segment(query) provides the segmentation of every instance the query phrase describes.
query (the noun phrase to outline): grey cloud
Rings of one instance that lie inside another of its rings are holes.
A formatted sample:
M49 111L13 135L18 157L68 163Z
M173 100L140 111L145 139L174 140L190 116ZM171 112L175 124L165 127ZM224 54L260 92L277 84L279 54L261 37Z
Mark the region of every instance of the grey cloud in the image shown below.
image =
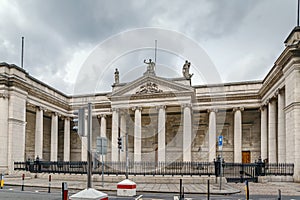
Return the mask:
M0 21L0 37L0 61L20 64L20 46L21 36L25 36L25 69L32 75L53 86L57 85L59 90L70 93L70 90L66 91L66 86L71 84L62 80L67 71L66 65L72 59L75 52L82 47L95 46L106 39L117 33L135 28L154 26L178 31L183 33L199 42L204 42L213 58L218 59L217 63L221 63L220 68L229 67L234 61L239 52L245 55L252 53L264 54L269 59L263 59L259 62L249 61L256 69L258 65L269 69L277 56L271 58L266 54L278 55L282 49L280 38L289 31L291 13L294 9L295 2L275 0L242 0L218 0L182 1L178 0L170 1L165 0L159 1L141 1L137 0L131 1L104 0L100 1L93 0L89 1L71 0L61 1L57 0L45 1L30 0L24 1L4 1L5 5L10 5L9 9L2 11L0 15L4 20ZM124 71L130 71L132 67L140 66L139 61L133 62L133 58L128 58L128 61L124 61ZM103 79L108 89L113 79L111 74ZM169 56L170 62L165 59L164 65L172 65L173 59ZM214 54L217 48L224 49L224 53ZM245 70L250 72L252 77L256 77L255 70ZM246 77L236 75L232 80L241 79ZM241 49L240 45L249 46L250 50ZM221 58L223 54L233 60ZM139 55L137 59L148 56ZM272 20L280 18L284 21ZM261 37L256 37L256 31ZM274 46L276 42L280 45ZM264 32L260 31L264 27Z

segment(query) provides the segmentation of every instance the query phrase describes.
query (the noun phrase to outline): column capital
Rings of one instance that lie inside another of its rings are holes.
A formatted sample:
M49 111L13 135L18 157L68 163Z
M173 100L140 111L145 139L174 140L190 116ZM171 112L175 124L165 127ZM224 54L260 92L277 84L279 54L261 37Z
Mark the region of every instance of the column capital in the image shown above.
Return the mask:
M193 106L189 103L185 103L181 104L181 107L184 108L188 107L191 108Z
M277 98L280 92L280 91L279 87L277 90L276 88L275 94L274 92L273 98Z
M98 114L97 117L98 119L102 118L106 118L107 116L107 114Z
M114 112L115 110L115 112L119 112L121 110L118 108L112 108L110 109Z
M52 115L56 116L60 115L56 112L55 111L51 112Z
M9 94L6 92L2 92L4 93L0 93L0 98L7 99L9 98Z
M64 120L70 120L72 119L68 116L62 116L61 118Z
M166 105L159 105L155 107L157 111L158 110L162 109L165 110L166 109Z
M208 114L209 113L213 112L217 113L218 111L218 109L214 108L210 108L212 109L207 109Z
M47 108L45 107L40 106L36 106L36 108L37 110L46 112L47 110Z
M235 112L239 110L240 111L244 111L244 107L234 107L233 110L233 112Z
M268 106L264 104L260 106L259 109L261 111L265 110L267 107Z
M136 106L132 107L133 112L134 111L137 110L141 111L142 109L142 107L140 106Z

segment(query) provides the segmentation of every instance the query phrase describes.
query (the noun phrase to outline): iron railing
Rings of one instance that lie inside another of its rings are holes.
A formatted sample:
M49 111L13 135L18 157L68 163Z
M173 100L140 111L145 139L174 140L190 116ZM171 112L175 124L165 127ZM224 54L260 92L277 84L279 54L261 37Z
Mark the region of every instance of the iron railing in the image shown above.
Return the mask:
M154 175L163 175L161 176L168 175L188 175L192 176L211 175L215 175L215 168L214 163L204 162L128 162L128 175ZM29 171L33 173L52 173L87 174L87 162L73 162L75 161L67 162L62 162L40 161L35 161L31 162L14 162L14 170L24 170ZM109 175L124 175L126 171L126 162L104 162L103 173ZM92 174L102 174L102 163L98 162L93 168Z
M209 163L210 162L128 162L128 175L141 175L145 176L150 175L154 176L159 175L172 175L170 176L179 175L200 176L204 175L209 176L213 175L220 176L221 166L219 159L217 161ZM228 182L237 182L246 180L251 181L257 181L258 176L275 175L283 175L285 176L294 174L294 164L289 164L285 163L279 164L273 164L260 162L244 164L238 163L225 163L222 164L222 176L226 177ZM14 170L25 170L34 173L47 173L80 174L87 174L87 162L77 161L66 162L60 161L56 162L46 161L29 161L25 162L14 162ZM126 162L103 162L103 173L107 175L125 175L126 169ZM95 174L102 174L102 163L99 162L94 165L92 173Z

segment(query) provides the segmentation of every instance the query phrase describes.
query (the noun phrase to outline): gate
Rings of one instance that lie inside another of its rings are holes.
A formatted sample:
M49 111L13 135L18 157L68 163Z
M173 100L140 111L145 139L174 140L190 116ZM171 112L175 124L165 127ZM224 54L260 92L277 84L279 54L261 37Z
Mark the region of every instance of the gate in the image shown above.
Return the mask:
M258 171L260 166L256 163L224 163L223 166L223 175L225 178L226 176L227 182L243 182L246 180L250 182L257 182L258 180Z

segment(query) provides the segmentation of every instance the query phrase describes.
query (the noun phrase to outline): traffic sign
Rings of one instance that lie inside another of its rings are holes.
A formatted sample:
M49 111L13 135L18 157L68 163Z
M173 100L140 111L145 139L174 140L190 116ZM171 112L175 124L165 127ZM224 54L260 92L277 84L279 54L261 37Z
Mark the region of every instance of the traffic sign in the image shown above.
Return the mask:
M103 137L97 137L96 143L97 145L97 153L99 153L101 155L106 155L107 153L107 138Z
M223 136L219 136L218 139L218 145L220 152L222 150L223 144Z

